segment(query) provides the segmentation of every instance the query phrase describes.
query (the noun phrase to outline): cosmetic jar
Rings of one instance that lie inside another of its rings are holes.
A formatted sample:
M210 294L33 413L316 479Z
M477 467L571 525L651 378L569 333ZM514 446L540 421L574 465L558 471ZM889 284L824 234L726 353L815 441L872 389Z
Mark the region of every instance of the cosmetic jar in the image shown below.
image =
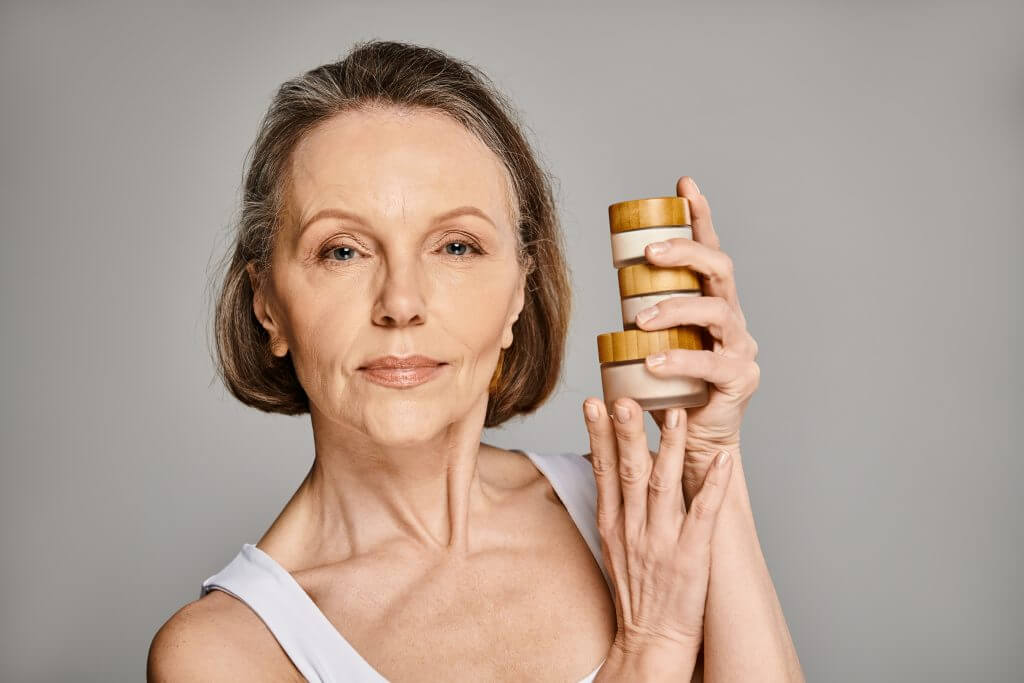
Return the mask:
M652 306L663 300L678 296L696 297L702 296L701 285L697 273L686 267L659 267L644 263L627 266L618 270L618 278L623 324L623 330L638 329L635 321L636 315L639 311Z
M632 398L646 411L675 407L693 407L705 405L710 400L706 380L682 376L659 377L646 368L645 359L650 354L671 349L704 349L699 325L683 325L661 330L647 331L637 329L606 333L597 336L603 394L608 413L612 414L614 401L621 397Z
M614 268L619 268L646 261L644 251L647 244L679 237L692 239L692 231L689 202L685 197L656 197L619 202L608 206L611 235L611 248Z

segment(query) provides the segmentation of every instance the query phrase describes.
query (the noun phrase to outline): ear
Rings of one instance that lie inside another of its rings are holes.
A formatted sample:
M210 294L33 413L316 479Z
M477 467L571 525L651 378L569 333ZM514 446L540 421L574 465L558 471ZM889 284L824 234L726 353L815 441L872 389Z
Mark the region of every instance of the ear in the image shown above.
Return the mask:
M250 261L246 265L246 270L248 274L253 292L253 310L257 319L270 336L271 352L274 356L282 357L288 354L288 344L281 333L279 327L272 314L264 293L264 289L261 283L261 278L256 271L254 262Z
M503 333L502 342L502 348L506 349L513 343L514 337L512 331L512 327L519 317L524 306L525 300L525 288L528 271L524 271L521 275L517 286L513 305Z

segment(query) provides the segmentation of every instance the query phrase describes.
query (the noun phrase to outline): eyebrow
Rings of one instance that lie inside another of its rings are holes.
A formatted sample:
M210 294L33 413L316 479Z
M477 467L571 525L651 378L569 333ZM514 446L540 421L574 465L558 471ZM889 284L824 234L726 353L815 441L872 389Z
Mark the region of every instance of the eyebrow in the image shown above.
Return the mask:
M309 226L319 220L330 217L351 220L365 226L369 224L362 217L355 213L340 209L328 208L316 213L299 228L300 237ZM473 215L484 219L496 229L497 227L493 220L484 212L477 207L466 205L445 212L434 217L433 223L438 223L453 218L465 215Z

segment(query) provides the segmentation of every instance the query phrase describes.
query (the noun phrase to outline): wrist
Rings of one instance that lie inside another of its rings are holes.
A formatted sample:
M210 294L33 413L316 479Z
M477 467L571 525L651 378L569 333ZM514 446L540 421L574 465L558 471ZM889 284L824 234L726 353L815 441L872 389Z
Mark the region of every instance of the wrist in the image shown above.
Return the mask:
M734 463L733 477L735 478L737 469L742 466L741 443L737 440L733 442L697 442L692 450L688 442L684 456L684 469L683 484L684 502L686 509L690 510L690 504L703 486L706 477L718 454L722 450L728 451Z
M684 644L636 646L625 648L616 641L611 648L605 662L594 679L594 683L615 683L619 682L658 683L673 681L690 681L692 676L701 647L701 643L689 645Z
M739 456L741 448L741 443L738 435L734 438L722 440L707 440L687 436L685 447L685 456L688 464L701 465L709 465L721 450L727 450L733 458Z

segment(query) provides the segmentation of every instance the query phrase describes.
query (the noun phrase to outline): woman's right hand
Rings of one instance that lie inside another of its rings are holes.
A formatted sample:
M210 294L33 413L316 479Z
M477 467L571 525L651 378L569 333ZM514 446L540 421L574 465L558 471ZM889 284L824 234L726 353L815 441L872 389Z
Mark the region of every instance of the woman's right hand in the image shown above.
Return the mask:
M710 569L710 543L732 470L732 459L709 469L702 487L686 513L682 489L687 415L683 407L667 410L656 459L650 456L641 406L631 398L619 398L613 406L617 415L624 410L623 419L610 419L602 400L591 397L584 404L597 489L597 520L605 563L614 586L618 628L607 665L624 673L641 671L654 676L664 673L669 681L683 673L688 682L703 640L703 624ZM588 408L596 408L596 419L590 419Z

